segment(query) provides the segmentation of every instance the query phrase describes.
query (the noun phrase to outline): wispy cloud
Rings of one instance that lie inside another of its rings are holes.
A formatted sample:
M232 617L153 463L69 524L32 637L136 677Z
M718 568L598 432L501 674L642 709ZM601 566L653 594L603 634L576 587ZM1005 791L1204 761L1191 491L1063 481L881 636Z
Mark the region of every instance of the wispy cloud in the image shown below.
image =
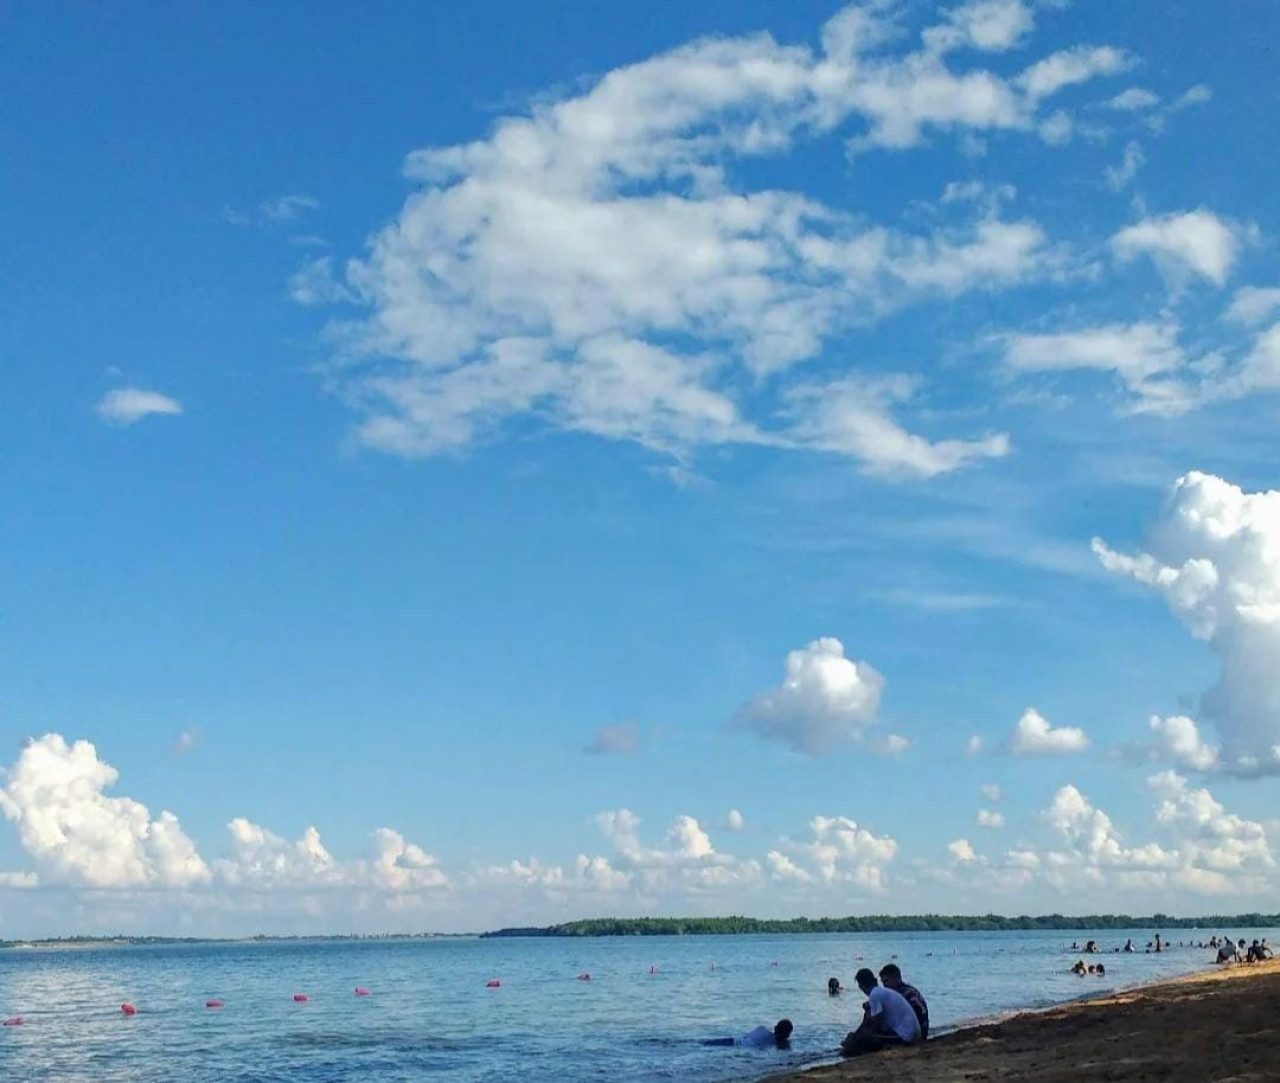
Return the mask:
M149 416L158 415L178 415L183 413L183 407L177 400L155 391L129 387L110 391L96 404L95 409L101 419L110 424L120 426L130 426Z

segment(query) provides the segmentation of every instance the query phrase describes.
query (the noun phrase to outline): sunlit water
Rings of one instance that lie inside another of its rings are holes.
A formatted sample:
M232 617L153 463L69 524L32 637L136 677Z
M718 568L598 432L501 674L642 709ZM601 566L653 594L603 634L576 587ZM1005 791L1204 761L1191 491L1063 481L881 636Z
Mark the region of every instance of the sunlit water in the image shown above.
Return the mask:
M929 1001L935 1030L1014 1008L1036 1007L1210 965L1212 951L1176 948L1164 954L1114 955L1128 933L911 934L261 943L119 948L13 950L0 952L0 1016L23 1015L27 1025L0 1029L0 1080L119 1083L183 1080L189 1083L477 1080L717 1081L753 1078L828 1055L860 1016L861 996L827 997L826 980L834 975L851 987L856 968L896 960ZM790 1052L703 1047L700 1039L736 1035L784 1016L797 1025ZM1106 949L1106 979L1069 975L1070 943L1093 937ZM1280 939L1275 931L1229 930L1238 936ZM118 1006L127 1000L138 1007L137 1017L123 1017ZM1173 940L1210 936L1174 930ZM222 1010L203 1007L211 997L226 1001ZM367 998L352 995L356 985L372 990ZM1150 934L1133 937L1141 948ZM502 988L485 988L495 976Z

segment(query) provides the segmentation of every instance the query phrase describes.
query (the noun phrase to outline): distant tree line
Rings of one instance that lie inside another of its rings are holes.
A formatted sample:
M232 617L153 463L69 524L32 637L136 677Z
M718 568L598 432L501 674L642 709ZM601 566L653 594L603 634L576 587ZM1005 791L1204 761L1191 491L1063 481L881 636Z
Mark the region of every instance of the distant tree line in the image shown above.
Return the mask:
M971 915L881 915L822 918L758 919L739 916L699 918L606 918L582 920L544 927L506 928L483 934L487 937L568 937L830 933L1014 931L1048 930L1195 929L1211 930L1280 927L1280 914L1245 914L1179 918L1161 914L1142 916L1107 914L1072 916L1057 914L1035 916Z

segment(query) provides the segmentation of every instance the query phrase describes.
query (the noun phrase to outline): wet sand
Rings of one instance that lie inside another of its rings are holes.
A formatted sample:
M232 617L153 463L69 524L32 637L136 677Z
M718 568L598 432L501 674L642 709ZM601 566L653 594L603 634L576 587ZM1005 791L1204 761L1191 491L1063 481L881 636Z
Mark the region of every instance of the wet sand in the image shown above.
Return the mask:
M971 1083L990 1080L1023 1080L1038 1083L1081 1083L1085 1081L1218 1081L1236 1083L1280 1079L1280 959L1261 964L1233 966L964 1029L929 1041L919 1049L893 1050L795 1074L772 1077L769 1083L855 1083L890 1080L894 1083Z

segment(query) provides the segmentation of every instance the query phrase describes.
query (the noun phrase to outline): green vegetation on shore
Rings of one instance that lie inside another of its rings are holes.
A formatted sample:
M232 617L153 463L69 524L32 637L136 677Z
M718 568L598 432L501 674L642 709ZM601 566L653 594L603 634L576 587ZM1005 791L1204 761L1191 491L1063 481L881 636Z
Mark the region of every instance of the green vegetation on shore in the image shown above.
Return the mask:
M909 932L1150 929L1202 929L1210 931L1280 927L1280 914L1248 914L1179 918L1161 914L1142 916L1104 914L1075 916L1057 914L1036 916L968 915L879 915L824 918L758 919L737 916L714 918L608 918L581 920L541 928L507 928L484 934L488 937L585 937L616 936Z

